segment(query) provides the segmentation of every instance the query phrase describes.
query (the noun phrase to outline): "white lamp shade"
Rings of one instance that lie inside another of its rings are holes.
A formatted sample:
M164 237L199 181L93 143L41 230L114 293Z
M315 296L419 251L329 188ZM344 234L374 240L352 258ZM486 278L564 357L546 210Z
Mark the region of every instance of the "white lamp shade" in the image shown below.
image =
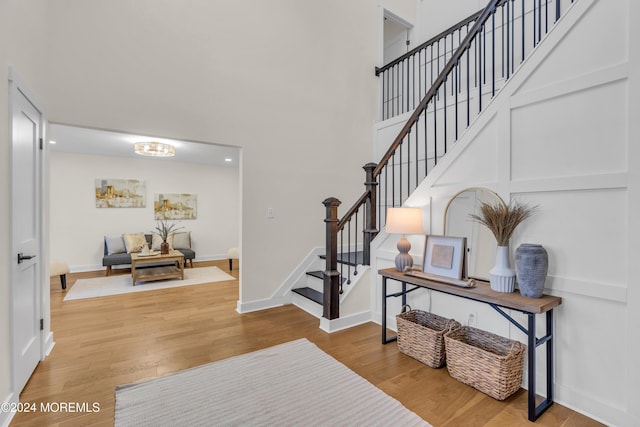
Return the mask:
M423 229L422 208L388 208L386 219L386 233L409 234L419 234L423 233Z

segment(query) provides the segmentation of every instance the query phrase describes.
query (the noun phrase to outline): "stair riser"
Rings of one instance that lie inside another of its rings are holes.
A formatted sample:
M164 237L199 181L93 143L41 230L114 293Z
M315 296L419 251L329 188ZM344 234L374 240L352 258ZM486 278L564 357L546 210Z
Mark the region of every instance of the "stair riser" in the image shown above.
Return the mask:
M298 294L292 293L292 303L296 306L305 311L309 313L315 317L318 318L322 317L323 311L322 306Z

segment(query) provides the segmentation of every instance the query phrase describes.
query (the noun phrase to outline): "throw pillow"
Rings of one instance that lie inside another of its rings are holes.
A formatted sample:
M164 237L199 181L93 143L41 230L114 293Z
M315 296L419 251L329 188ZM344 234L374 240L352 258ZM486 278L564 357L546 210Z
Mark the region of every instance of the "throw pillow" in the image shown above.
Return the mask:
M190 232L177 232L179 233L175 233L173 240L173 247L177 248L186 249L190 249L191 247L191 241Z
M123 237L127 253L133 253L142 251L143 246L147 245L146 239L143 233L133 233L131 234L124 234Z
M122 235L112 235L110 236L105 236L105 242L107 249L108 255L120 253L125 253L126 251L125 243L123 239Z
M151 249L155 251L160 251L161 249L162 238L158 235L153 233L152 238L152 245ZM174 233L170 233L167 239L167 243L169 244L169 250L173 250L174 248Z

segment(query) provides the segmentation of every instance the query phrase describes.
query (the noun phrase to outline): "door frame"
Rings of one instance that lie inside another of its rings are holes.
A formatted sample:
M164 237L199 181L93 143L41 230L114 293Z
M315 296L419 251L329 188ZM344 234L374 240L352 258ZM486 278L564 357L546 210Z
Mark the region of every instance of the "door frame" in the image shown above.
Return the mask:
M10 145L9 149L10 155L10 167L13 171L13 113L18 91L29 101L40 114L39 129L42 140L42 151L39 164L38 189L37 197L40 208L38 213L39 231L39 251L41 258L37 268L37 279L40 284L37 288L39 304L36 308L44 322L44 327L40 332L39 340L40 356L41 361L49 354L54 344L50 324L49 268L48 227L45 220L48 216L49 208L48 197L49 191L48 184L47 126L46 116L43 104L38 97L20 77L13 67L9 67L8 79L9 83L9 98L10 120L9 125ZM21 391L16 390L15 368L16 362L14 344L13 287L15 272L13 266L10 271L10 290L11 356L12 376L11 381L13 393L17 394ZM16 220L12 209L9 213L10 228L11 254L16 253L13 231L13 225ZM14 199L13 172L10 176L11 201Z

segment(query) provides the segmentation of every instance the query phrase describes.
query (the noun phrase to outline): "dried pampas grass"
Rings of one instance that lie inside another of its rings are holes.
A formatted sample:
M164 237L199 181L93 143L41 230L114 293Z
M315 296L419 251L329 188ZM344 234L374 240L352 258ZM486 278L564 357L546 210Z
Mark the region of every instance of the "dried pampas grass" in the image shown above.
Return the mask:
M537 206L532 207L517 201L511 201L508 206L502 203L493 204L482 202L480 208L480 215L470 214L470 217L475 221L486 226L494 234L499 246L508 246L509 241L517 226L532 215Z

